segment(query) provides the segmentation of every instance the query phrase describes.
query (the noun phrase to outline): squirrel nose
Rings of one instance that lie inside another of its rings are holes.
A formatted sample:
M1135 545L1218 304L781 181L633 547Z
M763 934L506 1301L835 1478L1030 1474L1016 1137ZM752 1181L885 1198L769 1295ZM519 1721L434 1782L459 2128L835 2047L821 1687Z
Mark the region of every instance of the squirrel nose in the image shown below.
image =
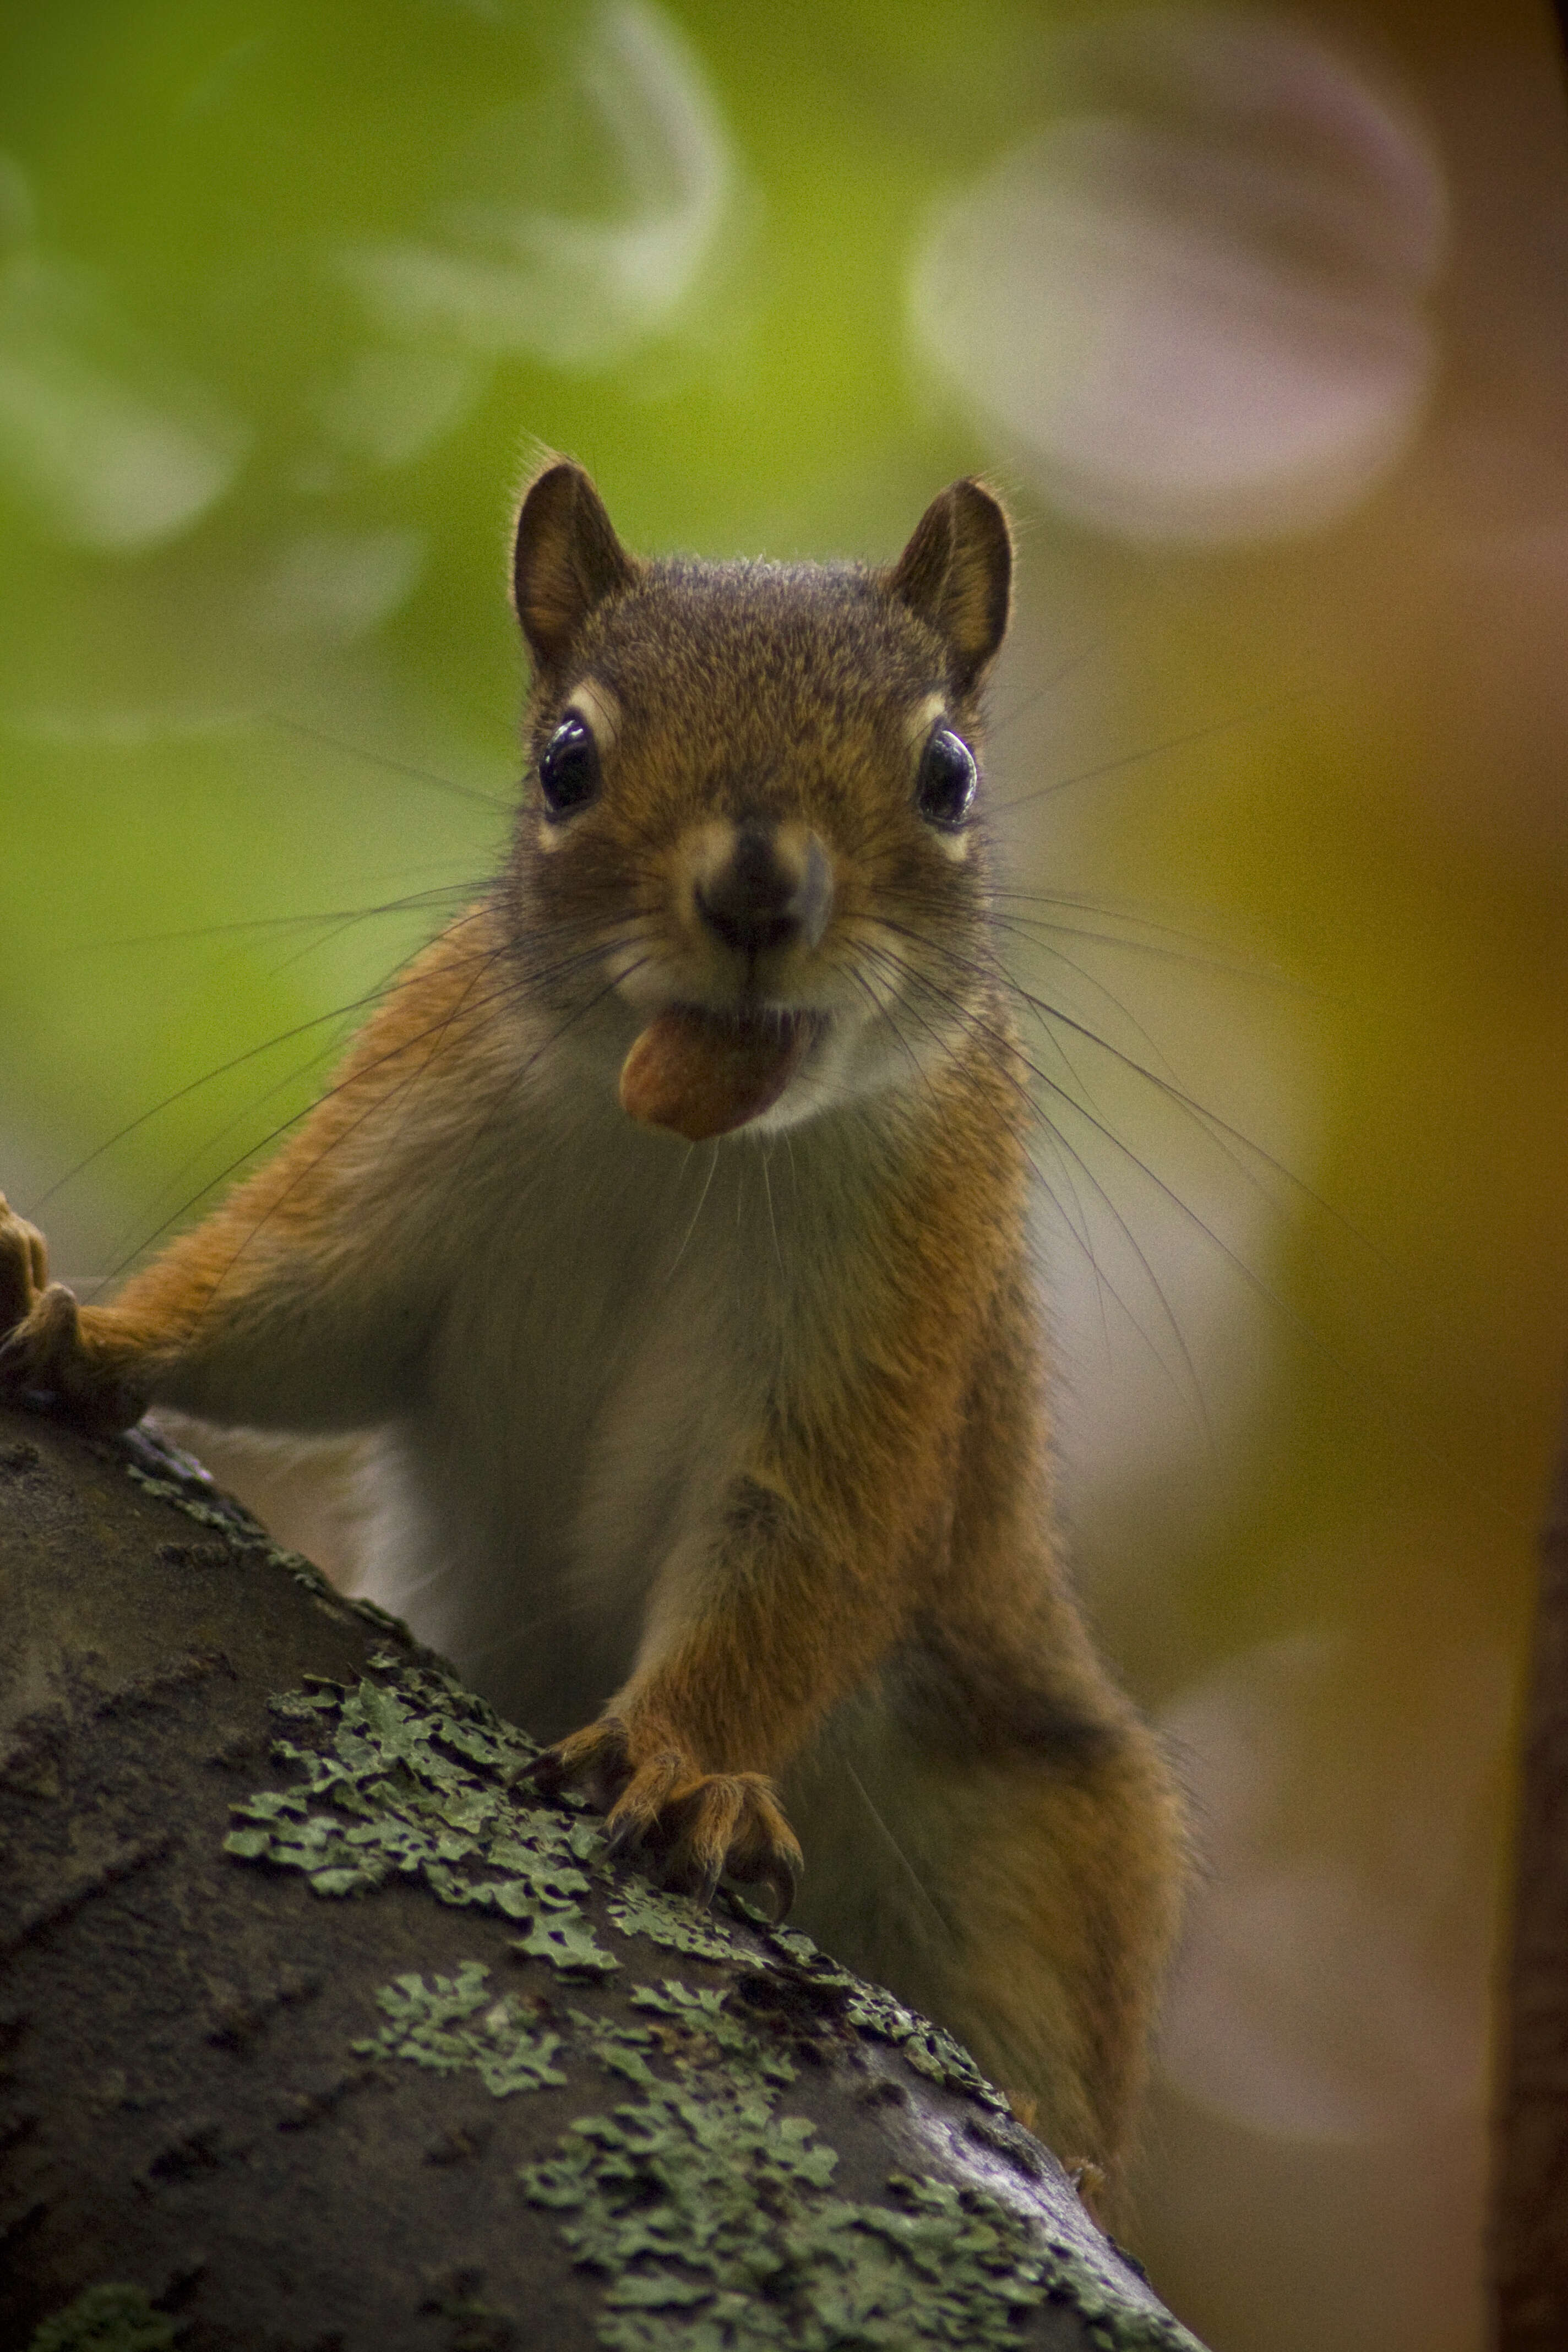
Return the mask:
M781 842L773 827L752 823L737 827L730 859L698 885L694 900L703 922L727 945L748 957L802 940L809 948L817 945L826 926L832 900L832 873L827 855L815 833L808 833L798 853Z

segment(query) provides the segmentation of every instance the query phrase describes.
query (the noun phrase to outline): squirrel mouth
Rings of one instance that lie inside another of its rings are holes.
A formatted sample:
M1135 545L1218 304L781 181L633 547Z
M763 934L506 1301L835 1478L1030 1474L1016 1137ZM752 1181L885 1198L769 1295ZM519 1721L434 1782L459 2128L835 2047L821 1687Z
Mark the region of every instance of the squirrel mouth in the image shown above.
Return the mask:
M679 1004L657 1015L638 1035L622 1066L618 1097L623 1109L640 1124L664 1129L695 1143L731 1132L761 1116L781 1097L824 1025L821 1015L770 1010L722 1012Z

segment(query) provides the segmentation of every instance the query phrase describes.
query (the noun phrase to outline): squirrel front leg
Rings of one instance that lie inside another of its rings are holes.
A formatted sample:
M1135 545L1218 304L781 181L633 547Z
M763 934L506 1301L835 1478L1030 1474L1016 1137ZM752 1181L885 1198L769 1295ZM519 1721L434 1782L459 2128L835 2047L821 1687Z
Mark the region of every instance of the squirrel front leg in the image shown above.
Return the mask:
M417 1144L423 1119L452 1121L451 1105L428 1106L437 1044L448 1045L487 960L464 918L422 959L363 1038L333 1088L279 1155L128 1284L113 1306L80 1306L66 1286L49 1282L44 1237L0 1200L0 1395L47 1392L74 1419L102 1431L129 1426L151 1404L169 1404L214 1422L298 1430L348 1430L384 1420L410 1402L433 1293L429 1264L439 1244L444 1199L428 1180Z
M173 1405L209 1421L302 1430L353 1428L385 1417L405 1401L408 1351L388 1344L397 1311L346 1263L340 1233L326 1220L310 1238L274 1239L268 1227L275 1182L245 1189L212 1220L182 1238L110 1306L82 1305L66 1285L49 1281L44 1236L0 1202L0 1395L42 1394L78 1424L103 1433L128 1427L153 1404Z
M772 1782L839 1698L867 1680L902 1631L920 1586L920 1558L939 1540L943 1465L939 1447L897 1443L869 1398L794 1423L788 1439L757 1446L748 1465L729 1482L702 1542L681 1548L657 1584L639 1664L600 1719L549 1750L535 1770L548 1786L576 1780L609 1809L609 1839L616 1851L644 1850L668 1882L707 1898L722 1874L771 1886L780 1916L789 1907L802 1864L800 1847L775 1798ZM912 1436L917 1416L907 1409L881 1414Z
M863 1231L816 1267L802 1266L785 1371L699 1526L679 1541L656 1579L637 1664L602 1717L547 1752L535 1770L545 1782L578 1781L608 1809L612 1843L647 1851L670 1883L706 1896L723 1874L771 1885L782 1916L802 1869L801 1849L775 1798L772 1779L798 1755L837 1702L867 1685L925 1606L951 1535L965 1396L1007 1239L1002 1221L972 1217L972 1163L963 1141L981 1130L959 1119L960 1136L879 1185Z

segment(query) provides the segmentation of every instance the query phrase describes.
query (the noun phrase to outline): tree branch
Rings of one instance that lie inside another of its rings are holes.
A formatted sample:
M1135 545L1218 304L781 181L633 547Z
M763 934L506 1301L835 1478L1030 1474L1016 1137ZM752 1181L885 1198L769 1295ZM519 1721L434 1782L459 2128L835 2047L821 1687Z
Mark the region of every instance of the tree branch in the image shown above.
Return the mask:
M1498 2352L1559 2352L1568 2341L1568 1432L1566 1428L1540 1546L1540 1579L1523 1741L1511 1947L1503 1992L1489 2256L1493 2340Z
M601 1858L595 1816L518 1784L531 1747L380 1614L341 1598L174 1456L142 1437L96 1444L47 1421L0 1413L0 1833L5 1834L0 2040L7 2073L0 2129L0 2342L53 2352L108 2344L209 2352L336 2347L356 2352L500 2352L510 2345L678 2352L688 2347L1054 2346L1194 2352L1194 2343L1091 2224L1060 2167L1013 2121L958 2046L793 1937L734 1912L706 1914Z

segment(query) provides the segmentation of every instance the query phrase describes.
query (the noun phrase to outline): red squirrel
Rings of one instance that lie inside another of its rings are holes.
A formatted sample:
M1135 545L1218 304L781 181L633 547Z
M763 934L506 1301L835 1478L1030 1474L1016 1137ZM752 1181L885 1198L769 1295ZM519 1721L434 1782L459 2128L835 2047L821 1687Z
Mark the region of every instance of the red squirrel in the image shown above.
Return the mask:
M607 1807L609 1841L701 1896L723 1877L765 1885L831 1953L956 2032L1063 2157L1101 2168L1113 2210L1183 1881L1181 1806L1155 1741L1097 1658L1070 1591L1054 1511L1045 1350L1026 1239L1030 1098L993 924L978 696L1008 621L1013 550L1002 506L973 479L941 493L890 569L641 560L625 550L588 476L552 460L523 496L512 561L515 608L532 663L525 791L509 861L491 889L414 961L288 1147L102 1307L48 1283L43 1238L0 1202L0 1390L47 1392L89 1424L117 1428L160 1404L221 1424L301 1433L371 1431L367 1588L552 1747L542 1769Z

